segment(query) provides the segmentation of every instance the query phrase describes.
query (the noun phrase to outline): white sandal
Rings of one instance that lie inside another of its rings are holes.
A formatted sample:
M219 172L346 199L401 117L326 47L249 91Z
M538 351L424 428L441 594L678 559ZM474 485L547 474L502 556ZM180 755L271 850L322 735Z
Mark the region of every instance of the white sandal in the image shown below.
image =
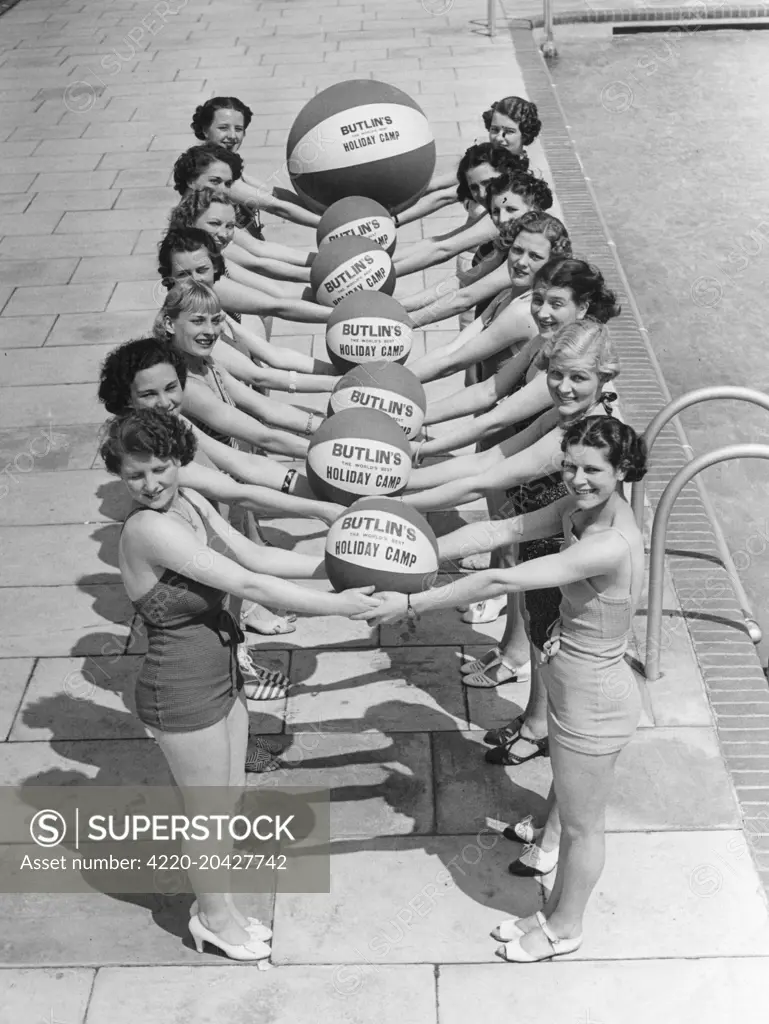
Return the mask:
M510 962L527 963L542 961L574 952L580 948L583 940L583 935L573 938L562 938L558 936L551 930L543 913L541 911L535 914L540 927L551 948L549 952L541 956L537 956L530 953L521 946L521 941L523 934L499 947L496 952L503 959Z
M461 666L460 670L464 685L479 688L491 688L511 682L525 682L530 680L531 674L531 666L529 662L520 667L512 665L503 657L499 647L492 649L480 658ZM506 670L507 674L504 678L496 679L490 674L500 668Z

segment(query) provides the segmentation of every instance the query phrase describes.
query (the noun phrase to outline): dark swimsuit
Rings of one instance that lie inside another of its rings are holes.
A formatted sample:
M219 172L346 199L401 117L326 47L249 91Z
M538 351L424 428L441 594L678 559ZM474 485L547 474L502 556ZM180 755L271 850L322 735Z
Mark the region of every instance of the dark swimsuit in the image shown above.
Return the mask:
M237 646L244 638L233 616L224 606L226 593L167 569L151 589L132 603L146 627L149 646L136 683L135 699L137 715L144 724L163 732L192 732L212 726L228 715L243 685L243 678L236 656ZM125 521L138 512L155 510L141 508L131 511Z

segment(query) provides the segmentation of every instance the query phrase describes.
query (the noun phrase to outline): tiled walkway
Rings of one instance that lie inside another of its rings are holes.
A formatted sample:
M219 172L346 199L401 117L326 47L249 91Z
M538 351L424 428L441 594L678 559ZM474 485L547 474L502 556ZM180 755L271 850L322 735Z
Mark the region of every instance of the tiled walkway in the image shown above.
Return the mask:
M688 632L670 627L663 680L643 687L646 711L637 739L622 757L609 814L608 865L589 910L585 945L576 956L549 966L512 967L494 961L490 928L502 917L541 905L540 886L506 874L517 847L481 830L537 806L548 785L548 764L540 759L513 773L484 769L480 736L524 701L522 687L463 692L456 669L459 651L479 649L500 626L471 628L450 615L426 619L407 643L389 626L379 630L337 619L306 619L285 642L265 645L295 684L287 704L252 705L253 729L284 735L290 770L268 781L331 787L334 852L331 895L258 897L254 908L274 925L274 971L262 973L193 952L183 926L189 900L152 896L116 899L105 895L0 897L0 1023L119 1024L126 1021L394 1024L508 1024L511 1018L565 1024L636 1024L649 1018L706 1024L761 1010L769 953L765 904ZM23 0L0 21L0 384L0 679L0 784L157 782L165 776L160 756L127 710L139 651L130 645L130 612L115 567L116 524L126 509L120 486L96 465L96 434L103 417L94 395L99 362L114 343L148 331L158 299L153 253L174 195L167 182L175 155L193 141L188 125L194 105L216 93L241 95L257 112L244 150L249 171L269 177L283 166L285 136L294 116L315 90L342 79L372 74L404 88L424 105L446 167L481 131L479 114L492 98L528 89L551 120L531 160L559 181L569 165L556 157L569 145L527 42L484 36L479 2L374 2L175 0L153 6L132 0ZM271 523L275 542L318 551L323 536L312 522ZM578 193L564 190L560 204L573 231L585 230ZM322 338L285 324L277 340L308 350ZM271 237L309 246L310 232L274 223ZM426 331L419 344L438 345L454 325ZM432 233L456 221L452 212L427 224ZM432 396L457 382L430 386Z

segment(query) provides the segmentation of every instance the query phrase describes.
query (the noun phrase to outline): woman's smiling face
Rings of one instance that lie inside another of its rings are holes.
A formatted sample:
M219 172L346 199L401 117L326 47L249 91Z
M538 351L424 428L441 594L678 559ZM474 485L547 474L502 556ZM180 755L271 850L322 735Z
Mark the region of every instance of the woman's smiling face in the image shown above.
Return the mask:
M121 463L120 476L132 498L140 505L156 510L163 510L169 507L177 492L179 464L172 459L163 459L150 455L124 454Z
M182 311L176 320L165 316L164 325L169 334L174 348L187 355L206 360L221 334L226 317L221 308L213 310L200 307Z
M614 468L609 461L605 450L584 445L570 445L563 456L563 481L570 493L575 496L579 508L583 510L605 503L616 491L619 483L624 479L625 473Z
M170 257L171 275L174 281L180 281L186 279L190 279L201 282L213 287L215 276L214 266L209 252L202 248L192 252L173 252Z
M232 240L235 230L235 214L233 206L224 204L225 203L213 202L210 207L198 216L194 226L206 231L213 239L218 251L222 251Z
M189 188L192 192L206 187L229 190L234 180L232 171L227 163L215 160L195 178L189 181Z
M602 383L592 360L575 357L566 353L554 355L550 360L547 372L547 383L553 403L561 417L576 420L585 415L597 402L602 389Z
M137 372L130 386L130 404L134 410L157 410L162 412L175 413L181 408L183 390L174 365L167 363L160 363Z
M552 337L556 330L565 325L583 319L587 310L587 303L576 304L571 288L557 287L539 287L534 288L531 301L531 314L538 328L541 337L548 339Z
M245 136L244 116L241 112L228 108L223 108L216 111L209 127L205 132L206 141L216 143L235 153L239 150Z

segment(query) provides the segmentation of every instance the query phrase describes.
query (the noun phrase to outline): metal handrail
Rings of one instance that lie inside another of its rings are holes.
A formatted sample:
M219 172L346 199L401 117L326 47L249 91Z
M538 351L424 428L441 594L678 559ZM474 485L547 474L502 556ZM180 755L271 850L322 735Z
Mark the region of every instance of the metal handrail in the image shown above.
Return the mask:
M553 58L557 56L557 48L554 40L553 27L553 19L552 0L543 0L543 25L545 38L540 48L544 57L549 58Z
M496 4L497 0L488 0L487 7L487 16L489 36L493 38L496 34Z
M662 620L665 544L668 522L675 502L682 489L700 472L718 463L737 458L756 458L769 459L769 445L743 444L723 447L697 457L679 470L667 485L660 499L653 524L650 554L645 675L648 681L656 681L660 676L660 640Z
M769 396L756 390L738 386L712 386L693 390L668 403L654 418L646 429L644 436L649 452L661 432L668 423L686 409L704 401L719 399L732 399L746 401L759 406L769 411ZM711 502L706 492L700 486L700 495L712 524L724 567L729 576L741 607L752 641L757 644L762 640L762 633L754 614L751 603L742 584ZM645 481L641 480L633 485L631 499L632 509L639 528L643 528ZM683 446L689 458L694 458L690 447Z

